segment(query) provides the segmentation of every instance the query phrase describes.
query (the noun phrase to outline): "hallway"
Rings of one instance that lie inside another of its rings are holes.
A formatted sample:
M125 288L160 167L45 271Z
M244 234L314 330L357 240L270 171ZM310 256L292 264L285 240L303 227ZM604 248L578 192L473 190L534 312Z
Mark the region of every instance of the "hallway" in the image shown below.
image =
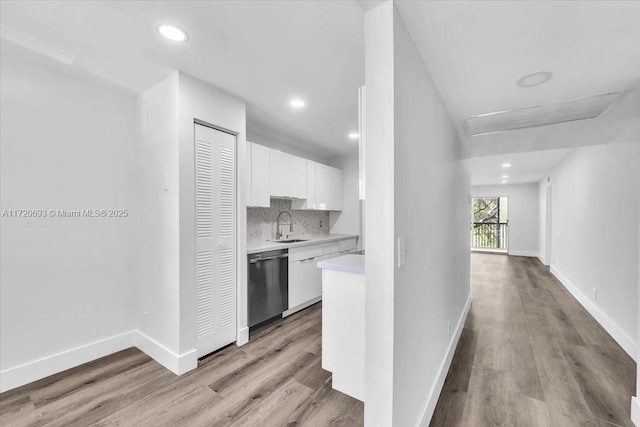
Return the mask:
M471 257L472 271L471 291L473 302L430 426L602 426L630 426L629 401L635 390L636 367L633 361L536 258L473 253Z

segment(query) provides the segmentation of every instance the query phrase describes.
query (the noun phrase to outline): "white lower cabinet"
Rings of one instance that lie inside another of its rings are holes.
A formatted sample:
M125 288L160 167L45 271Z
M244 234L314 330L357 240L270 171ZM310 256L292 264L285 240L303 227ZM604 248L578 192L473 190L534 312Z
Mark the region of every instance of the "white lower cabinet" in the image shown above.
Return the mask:
M317 268L316 263L323 257L319 257L308 261L305 260L293 262L289 264L289 309L295 308L309 301L316 299L322 295L322 277L321 270Z
M288 309L285 315L289 315L306 307L320 300L322 296L322 271L317 266L317 262L330 258L336 257L355 250L357 245L357 238L351 238L329 243L306 246L299 248L293 248L289 249L288 294Z

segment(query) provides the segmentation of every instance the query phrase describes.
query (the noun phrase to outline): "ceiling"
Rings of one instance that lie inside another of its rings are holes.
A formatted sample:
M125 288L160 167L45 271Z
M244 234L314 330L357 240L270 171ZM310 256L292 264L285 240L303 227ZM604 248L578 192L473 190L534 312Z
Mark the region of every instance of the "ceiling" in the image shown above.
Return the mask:
M344 1L1 1L1 27L35 38L76 58L72 70L89 73L139 94L178 69L224 89L247 101L247 130L250 137L280 142L326 159L352 153L357 147L346 135L357 128L357 87L364 83L363 12L381 3L377 1ZM458 129L464 157L478 159L473 182L484 182L489 175L497 177L492 169L506 153L532 153L521 157L522 171L511 170L514 180L538 179L567 155L565 148L616 142L640 141L640 90L635 90L603 118L469 137L464 134L461 120L480 114L566 100L640 86L640 2L596 1L585 2L563 1L396 1L397 7ZM154 30L161 21L177 24L189 32L189 42L179 45L168 43ZM554 78L539 87L521 88L515 82L525 74L542 70L554 72ZM302 111L292 111L287 103L292 96L302 97L309 105Z
M457 127L466 157L473 157L545 150L615 142L640 141L640 91L633 92L605 116L594 119L472 137L468 137L461 126L464 119L476 115L567 100L640 86L640 2L600 1L430 1L418 2L398 1L396 5ZM555 76L546 83L532 88L520 88L515 82L525 75L537 71L551 71Z
M507 176L506 181L510 184L515 184L534 183L538 182L548 175L574 151L573 149L562 149L558 150L549 150L533 152L520 153L470 158L466 160L471 178L471 185L491 185L502 184L503 176ZM505 168L501 165L509 163L511 167Z
M364 83L363 13L356 2L272 1L95 1L1 1L1 27L37 40L74 57L77 61L71 66L76 72L78 68L138 94L153 86L175 70L180 70L213 84L247 101L247 131L249 135L259 135L329 158L353 152L357 145L346 136L358 127L357 88ZM174 23L189 33L189 41L184 44L173 44L161 38L155 29L159 23ZM294 96L304 99L308 106L302 111L292 111L287 102Z

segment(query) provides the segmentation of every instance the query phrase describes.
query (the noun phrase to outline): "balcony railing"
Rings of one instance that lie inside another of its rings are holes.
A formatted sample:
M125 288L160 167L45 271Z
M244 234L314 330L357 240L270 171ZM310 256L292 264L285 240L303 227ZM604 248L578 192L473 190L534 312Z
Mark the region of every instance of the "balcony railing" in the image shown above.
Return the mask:
M471 233L471 247L475 249L507 249L508 235L508 227L507 223L484 223L473 223Z

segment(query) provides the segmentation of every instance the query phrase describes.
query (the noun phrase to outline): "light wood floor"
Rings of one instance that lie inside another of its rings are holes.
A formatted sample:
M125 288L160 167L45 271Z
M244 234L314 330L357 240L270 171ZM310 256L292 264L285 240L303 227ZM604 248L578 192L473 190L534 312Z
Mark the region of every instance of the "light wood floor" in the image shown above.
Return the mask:
M0 426L141 426L278 426L293 425L316 426L362 426L364 409L362 403L331 388L331 374L321 369L321 305L317 304L254 336L249 343L242 347L230 346L203 360L198 368L185 375L177 377L138 350L132 348L5 393L0 395Z
M630 397L635 394L636 365L632 360L549 272L537 259L474 253L472 257L472 306L430 426L597 426L602 427L633 426L630 420Z

